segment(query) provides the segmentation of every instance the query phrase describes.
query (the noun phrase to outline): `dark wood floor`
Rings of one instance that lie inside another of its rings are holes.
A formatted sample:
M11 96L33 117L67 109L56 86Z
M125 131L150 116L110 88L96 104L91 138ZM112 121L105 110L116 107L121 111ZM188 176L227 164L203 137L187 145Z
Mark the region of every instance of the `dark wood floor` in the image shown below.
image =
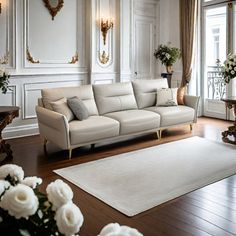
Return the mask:
M205 235L236 235L236 176L233 176L198 190L133 217L129 218L88 194L72 184L68 183L72 188L74 192L74 202L78 204L84 216L85 220L80 232L80 236L94 236L98 234L103 226L111 222L116 222L136 228L146 236L169 235L177 236L194 235L200 236ZM231 123L223 121L207 118L200 118L192 133L189 132L189 127L185 126L178 127L167 130L163 133L163 139L158 141L155 134L140 137L133 139L111 144L99 145L92 151L88 147L80 148L74 151L72 160L67 159L68 153L65 151L61 151L51 144L49 144L48 151L49 155L45 157L42 146L42 140L37 136L9 140L14 153L14 158L12 162L23 167L27 175L36 175L42 177L44 181L41 190L45 191L46 184L60 177L52 172L53 169L59 168L82 163L122 153L173 141L178 140L197 135L212 140L216 140L221 142L221 133Z

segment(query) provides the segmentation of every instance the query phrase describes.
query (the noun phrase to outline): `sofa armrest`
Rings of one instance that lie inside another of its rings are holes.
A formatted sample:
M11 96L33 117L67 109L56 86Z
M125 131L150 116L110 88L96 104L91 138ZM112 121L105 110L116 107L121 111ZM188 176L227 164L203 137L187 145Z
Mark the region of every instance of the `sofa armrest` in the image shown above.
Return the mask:
M69 132L69 125L67 120L65 116L61 114L39 106L36 106L36 112L38 120L40 135L46 139L54 143L63 149L69 149L70 147Z
M185 105L190 107L194 109L195 110L194 123L198 122L197 121L197 117L199 104L200 97L198 96L185 95L184 98Z

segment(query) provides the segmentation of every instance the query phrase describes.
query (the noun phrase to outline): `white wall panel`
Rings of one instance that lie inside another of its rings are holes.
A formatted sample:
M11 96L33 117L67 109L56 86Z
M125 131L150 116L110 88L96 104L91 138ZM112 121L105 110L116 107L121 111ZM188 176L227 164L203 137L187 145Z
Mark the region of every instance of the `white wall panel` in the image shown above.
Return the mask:
M24 0L24 65L26 68L31 67L55 67L53 68L62 67L85 67L85 51L84 45L80 42L85 42L84 22L85 12L84 0L65 0L64 5L52 21L51 16L44 5L43 1L33 0ZM27 56L27 49L34 61L39 63L32 63ZM74 56L78 55L78 61L75 63L71 63Z
M4 94L0 93L0 106L16 106L16 86L9 86L9 89L6 94Z
M0 15L0 66L9 68L10 67L15 67L15 0L3 0L1 1L2 11Z

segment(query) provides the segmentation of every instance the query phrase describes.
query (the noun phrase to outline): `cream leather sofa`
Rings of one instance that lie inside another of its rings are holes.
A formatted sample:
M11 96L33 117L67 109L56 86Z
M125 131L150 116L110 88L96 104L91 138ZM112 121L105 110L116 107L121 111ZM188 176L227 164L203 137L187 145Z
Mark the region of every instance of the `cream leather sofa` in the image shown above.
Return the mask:
M172 126L183 124L189 124L192 128L192 124L196 122L199 97L184 95L185 105L166 107L156 107L156 90L162 88L168 88L167 79L156 79L154 80L136 80L132 82L120 83L101 85L86 85L75 87L69 87L46 89L42 89L42 96L36 109L38 120L40 134L44 139L46 148L46 142L50 141L56 144L59 148L69 150L69 158L71 158L72 150L77 147L104 141L119 137L153 132L157 132L158 137L161 138L161 131ZM77 96L82 99L89 112L89 118L81 121L77 120L68 121L64 115L53 111L50 103L65 97L67 98Z

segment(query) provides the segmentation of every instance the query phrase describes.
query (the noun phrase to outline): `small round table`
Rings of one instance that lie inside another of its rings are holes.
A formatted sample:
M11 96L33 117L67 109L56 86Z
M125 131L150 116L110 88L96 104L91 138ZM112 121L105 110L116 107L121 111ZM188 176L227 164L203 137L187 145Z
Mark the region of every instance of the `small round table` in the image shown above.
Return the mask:
M7 125L11 123L14 118L19 116L19 107L11 106L0 106L0 154L2 153L6 153L6 157L2 162L7 160L11 160L13 158L11 149L10 144L6 143L6 142L2 137L2 132L3 130Z
M233 108L234 110L235 120L232 126L228 127L228 130L222 132L222 140L227 143L235 144L236 146L236 97L234 96L229 97L220 99L225 102L226 108L232 109ZM230 140L228 136L233 136L234 140Z

